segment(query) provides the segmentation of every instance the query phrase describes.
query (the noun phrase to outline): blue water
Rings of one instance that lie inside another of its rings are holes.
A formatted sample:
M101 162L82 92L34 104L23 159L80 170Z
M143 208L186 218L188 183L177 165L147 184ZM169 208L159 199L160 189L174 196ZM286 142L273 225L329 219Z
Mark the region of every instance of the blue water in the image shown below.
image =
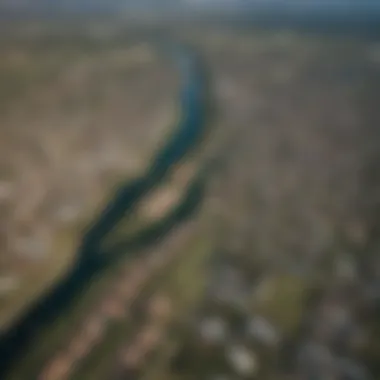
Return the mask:
M196 144L201 137L203 131L205 116L203 79L198 61L191 51L182 47L171 48L171 56L176 63L181 77L181 91L179 97L182 114L181 120L173 134L156 157L151 166L143 176L120 187L116 192L97 220L92 225L85 234L76 264L70 273L44 297L40 299L6 332L0 336L0 379L3 379L11 365L25 352L32 343L39 345L37 333L41 327L48 327L62 313L70 307L78 294L85 289L92 277L102 271L115 260L119 259L119 255L111 255L106 252L101 252L100 247L105 237L128 213L136 202L140 200L155 186L165 179L173 165L177 164ZM191 187L183 203L175 213L139 237L137 245L149 244L151 239L156 239L167 231L169 227L195 207L198 189L198 183Z
M90 256L99 255L97 251L101 241L114 228L117 223L121 221L136 202L161 181L164 180L171 167L184 157L187 153L197 142L202 135L205 113L203 97L203 79L198 61L187 49L177 48L169 51L177 65L181 79L181 91L179 97L180 108L182 113L180 122L173 134L159 152L145 175L124 186L120 187L101 215L88 231L83 239L82 256L85 261Z

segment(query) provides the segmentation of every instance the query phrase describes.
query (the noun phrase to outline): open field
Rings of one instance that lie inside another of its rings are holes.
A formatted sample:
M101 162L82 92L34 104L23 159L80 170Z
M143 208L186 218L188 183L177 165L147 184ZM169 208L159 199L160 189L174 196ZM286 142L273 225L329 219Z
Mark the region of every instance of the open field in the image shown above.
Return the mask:
M13 45L9 43L0 47L0 146L0 306L0 326L9 321L10 316L39 294L70 265L84 228L91 220L118 183L141 174L177 120L177 79L173 68L165 62L149 44L137 43L121 43L117 46L105 47L100 43L87 51L73 41L40 47L39 39Z

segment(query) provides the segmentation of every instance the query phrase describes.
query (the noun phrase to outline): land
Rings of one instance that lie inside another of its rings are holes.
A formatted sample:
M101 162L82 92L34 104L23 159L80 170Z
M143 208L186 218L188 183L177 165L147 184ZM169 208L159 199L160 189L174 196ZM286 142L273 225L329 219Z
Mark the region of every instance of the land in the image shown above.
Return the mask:
M1 301L0 326L6 325L10 318L67 271L75 257L76 250L84 230L101 209L118 184L142 174L156 151L176 123L178 115L176 96L178 87L176 73L150 44L126 43L108 48L99 43L86 51L79 43L65 41L49 48L38 39L5 44L1 47L1 103L0 205L1 247Z
M96 280L74 309L43 333L35 348L14 369L9 378L20 379L39 370L42 379L85 378L208 379L223 376L228 379L342 378L369 379L378 377L378 334L379 262L375 253L378 247L379 131L380 47L378 43L353 36L331 36L288 31L252 31L202 26L196 31L192 28L176 30L175 37L194 46L201 56L208 72L213 115L203 146L179 166L173 176L135 210L132 218L115 231L116 238L122 237L160 219L177 204L190 180L208 158L218 157L218 164L207 180L207 189L199 214L148 251L142 260L131 259ZM39 99L36 84L23 101L7 92L4 120L18 120L23 127L5 129L23 158L18 167L24 182L26 173L37 172L30 180L42 194L38 199L42 205L46 200L45 191L54 185L58 191L50 201L56 211L62 189L81 207L87 206L74 221L52 225L67 231L57 248L39 258L16 260L12 249L4 249L4 273L20 276L21 268L27 273L34 267L39 275L48 268L57 277L72 259L84 225L92 218L117 183L140 173L176 119L176 79L168 62L157 61L154 55L131 66L123 82L119 82L120 66L126 68L124 58L113 65L114 58L129 47L86 53L85 65L75 81L68 82L66 92L82 95L72 101L80 110L59 109L62 93L48 92L40 107L27 105ZM106 78L100 88L111 88L89 105L95 91L84 92L83 79L99 65ZM121 154L105 166L113 173L102 180L102 157L108 145ZM40 219L38 211L30 211L28 220L34 237L47 219ZM60 89L56 81L80 60L76 51L73 66L65 65L53 74L53 89ZM35 153L16 139L34 141L44 153L33 160ZM14 208L4 218L8 237L14 226ZM14 182L22 200L32 185ZM149 309L149 299L161 298L162 311ZM165 256L174 258L153 271L155 256L164 261ZM14 300L18 290L8 291L5 299ZM33 126L33 133L25 134L25 122ZM81 159L96 166L85 166L79 174ZM34 118L18 109L36 110ZM10 143L3 157L13 157ZM90 320L95 327L90 332L85 329ZM126 128L126 119L138 128ZM51 280L44 280L40 288L46 288ZM4 302L6 312L15 309ZM56 131L51 124L65 126ZM77 156L69 149L77 146ZM128 163L138 159L134 168ZM23 293L23 302L31 297ZM96 140L88 142L89 133ZM139 45L137 52L147 51Z
M379 43L348 36L326 36L288 31L277 32L218 31L206 33L201 30L190 37L202 53L211 73L215 103L215 128L225 141L223 164L210 180L208 205L215 218L214 225L218 248L208 274L209 286L196 312L196 321L187 325L188 338L183 340L170 372L185 378L201 378L210 376L245 379L326 378L377 378L379 368L376 364L378 332L376 307L378 300L379 269L375 253L378 246L378 128L380 114L376 106L380 79Z

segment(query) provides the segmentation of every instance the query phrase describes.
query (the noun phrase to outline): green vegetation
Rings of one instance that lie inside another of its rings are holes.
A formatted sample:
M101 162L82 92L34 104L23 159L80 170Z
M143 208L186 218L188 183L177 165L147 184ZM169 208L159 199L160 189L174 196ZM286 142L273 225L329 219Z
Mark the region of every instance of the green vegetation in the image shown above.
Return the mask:
M207 274L205 271L205 263L212 253L214 246L208 235L192 244L198 245L186 255L181 261L176 269L172 271L163 290L170 296L173 301L173 307L175 311L175 319L159 349L153 361L149 365L142 377L145 380L163 380L174 379L169 367L170 360L175 351L176 347L180 344L183 337L179 333L179 327L184 319L194 310L199 303L202 297L204 288L207 282Z
M266 280L262 287L266 289L258 289L263 293L259 296L255 295L255 301L252 307L253 311L263 316L273 323L285 336L290 336L296 332L302 318L304 310L304 303L305 297L308 292L311 285L311 279L294 275L286 274L288 275L274 275Z
M185 246L180 248L177 258L160 273L150 280L148 286L138 295L140 305L153 294L160 293L167 295L172 302L174 324L178 323L195 305L201 295L205 279L204 273L205 261L211 252L212 246L210 238L204 231L195 232L195 236ZM73 380L105 379L112 371L117 362L116 352L121 345L125 344L141 326L142 320L131 317L112 325L102 344L89 355L74 376ZM155 368L162 365L162 355L166 355L175 342L172 341L173 337L170 332L165 334L168 340L163 342L151 365L146 376L157 375Z

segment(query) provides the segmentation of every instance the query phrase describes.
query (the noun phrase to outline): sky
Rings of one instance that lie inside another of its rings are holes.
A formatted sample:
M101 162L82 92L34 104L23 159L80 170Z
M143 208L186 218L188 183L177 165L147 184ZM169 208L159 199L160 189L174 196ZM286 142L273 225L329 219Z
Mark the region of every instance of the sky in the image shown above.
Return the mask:
M11 8L33 8L39 5L43 7L46 6L53 8L58 5L66 5L66 7L73 7L85 9L90 9L94 7L121 8L136 7L136 6L155 9L162 7L174 8L179 5L190 7L208 7L244 8L267 7L275 7L295 9L333 9L344 10L349 9L354 10L367 9L380 10L380 0L0 0L0 7Z
M380 0L181 0L182 2L187 4L187 6L205 7L210 8L215 7L221 7L241 9L256 9L261 8L284 9L296 10L300 11L305 10L326 10L342 12L349 11L354 12L363 10L380 12Z

